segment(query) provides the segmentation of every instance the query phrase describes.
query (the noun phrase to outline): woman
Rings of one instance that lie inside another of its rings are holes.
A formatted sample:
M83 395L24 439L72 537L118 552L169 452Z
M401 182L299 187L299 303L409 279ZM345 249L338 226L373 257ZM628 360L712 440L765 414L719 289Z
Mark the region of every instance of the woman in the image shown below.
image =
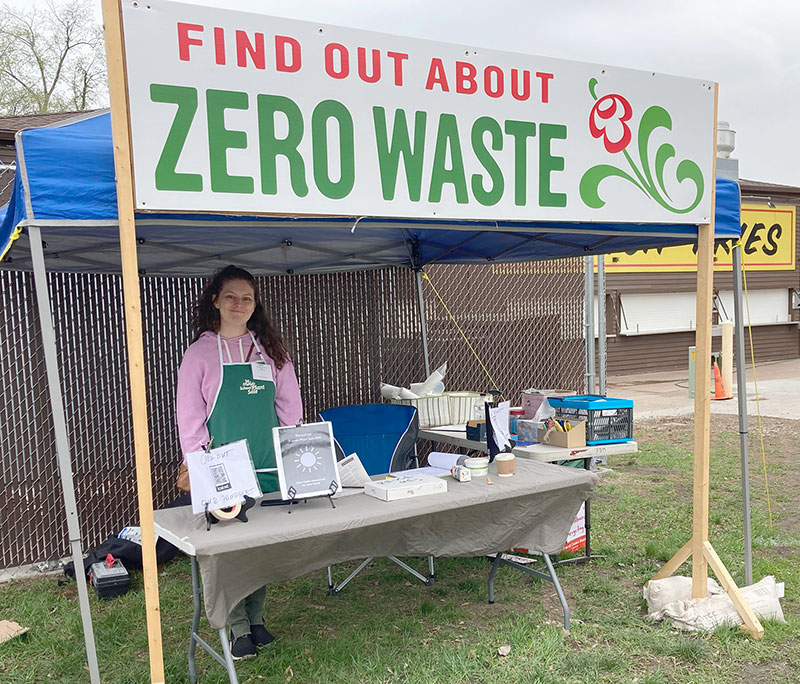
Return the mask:
M230 265L217 272L205 289L194 311L193 327L196 337L185 353L178 373L177 394L177 420L184 461L180 470L178 486L188 492L188 475L186 469L186 454L200 450L210 442L216 447L246 437L262 492L279 490L271 428L280 425L293 425L302 421L302 403L295 371L282 338L267 317L256 293L254 276L243 269ZM257 648L268 644L274 639L263 625L263 608L267 590L264 586L235 606L228 619L231 636L231 650L234 660L254 657Z

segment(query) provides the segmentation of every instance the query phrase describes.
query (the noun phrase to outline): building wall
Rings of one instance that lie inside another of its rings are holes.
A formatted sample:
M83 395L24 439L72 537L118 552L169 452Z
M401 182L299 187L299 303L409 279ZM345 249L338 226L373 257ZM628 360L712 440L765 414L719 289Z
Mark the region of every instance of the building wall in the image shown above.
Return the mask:
M608 354L607 371L610 375L688 367L688 346L695 344L693 331L663 333L646 335L620 335L621 310L620 299L623 295L638 294L692 293L696 291L696 273L613 273L606 272L607 343ZM795 270L754 271L746 272L747 291L764 290L787 290L789 303L789 317L793 324L753 326L753 338L757 362L787 359L800 356L800 310L791 308L791 290L800 291L800 207L797 208L795 233ZM775 204L797 204L800 188L787 188L762 184L750 187L742 180L742 195L750 194L769 195ZM731 272L714 273L714 293L731 291L734 285ZM719 336L713 338L713 351L719 351L720 340ZM748 364L750 355L748 339L746 346Z

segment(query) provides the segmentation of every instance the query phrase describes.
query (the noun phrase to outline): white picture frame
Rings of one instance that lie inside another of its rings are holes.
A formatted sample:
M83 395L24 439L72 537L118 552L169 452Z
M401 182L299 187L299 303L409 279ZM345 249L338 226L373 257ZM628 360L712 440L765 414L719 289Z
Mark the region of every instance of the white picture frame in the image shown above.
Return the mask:
M296 500L309 497L332 495L341 488L341 482L330 421L295 426L273 427L273 436L281 497L285 500Z

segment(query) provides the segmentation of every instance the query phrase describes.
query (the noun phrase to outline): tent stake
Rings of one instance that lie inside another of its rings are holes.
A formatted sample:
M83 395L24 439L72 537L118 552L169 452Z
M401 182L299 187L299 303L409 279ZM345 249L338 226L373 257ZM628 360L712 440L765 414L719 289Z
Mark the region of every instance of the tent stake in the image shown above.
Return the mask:
M164 673L153 517L152 485L148 428L142 326L135 225L128 95L125 76L125 65L122 36L121 0L102 0L102 5L105 34L117 194L123 288L130 384L137 486L142 542L142 555L151 684L164 684Z
M67 520L69 542L78 590L79 602L91 684L100 684L100 680L86 580L86 574L83 570L83 556L69 444L56 348L55 336L47 282L40 228L36 226L29 226L28 231L41 333L55 436L57 460Z

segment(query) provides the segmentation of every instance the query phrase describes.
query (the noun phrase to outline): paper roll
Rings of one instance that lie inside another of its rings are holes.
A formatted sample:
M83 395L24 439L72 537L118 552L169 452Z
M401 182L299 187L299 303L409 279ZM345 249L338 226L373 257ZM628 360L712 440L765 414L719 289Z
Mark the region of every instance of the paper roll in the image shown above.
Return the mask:
M210 513L218 520L222 521L234 519L239 515L242 506L240 502L231 507L224 509L211 510Z

